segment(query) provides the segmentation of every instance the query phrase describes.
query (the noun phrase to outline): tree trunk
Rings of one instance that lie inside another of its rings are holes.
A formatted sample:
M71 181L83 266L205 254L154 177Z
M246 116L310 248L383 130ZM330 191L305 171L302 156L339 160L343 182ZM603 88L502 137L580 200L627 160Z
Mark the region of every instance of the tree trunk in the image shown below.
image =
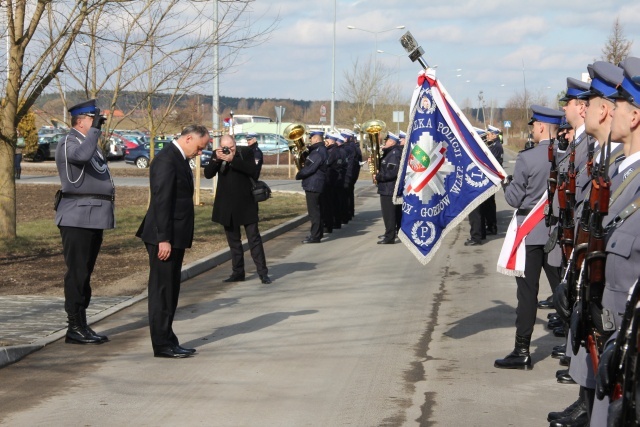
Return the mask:
M4 140L0 142L0 240L13 239L16 237L16 190L15 183L14 160L15 148L9 143ZM15 140L15 132L13 138Z

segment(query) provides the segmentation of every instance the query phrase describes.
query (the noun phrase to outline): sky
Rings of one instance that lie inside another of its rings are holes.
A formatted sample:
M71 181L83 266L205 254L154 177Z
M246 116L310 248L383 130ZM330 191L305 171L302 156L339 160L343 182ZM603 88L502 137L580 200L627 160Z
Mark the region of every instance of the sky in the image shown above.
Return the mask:
M602 58L602 49L611 33L615 19L619 18L627 39L634 41L631 55L640 56L640 26L636 24L640 13L640 0L612 0L593 2L562 0L530 0L526 2L510 0L433 0L422 2L401 0L256 0L251 15L254 25L265 27L277 20L277 26L263 44L243 51L236 60L236 66L223 72L220 78L220 92L222 96L273 98L309 100L331 100L334 4L336 9L335 66L336 100L343 100L340 88L344 80L345 70L350 70L356 60L365 61L372 57L396 73L404 98L409 99L421 66L408 58L398 40L406 31L410 31L425 51L423 57L430 66L437 66L437 76L458 103L471 102L471 106L478 106L478 95L482 90L486 105L502 106L517 92L522 93L524 87L551 100L566 87L566 77L581 78L588 64Z

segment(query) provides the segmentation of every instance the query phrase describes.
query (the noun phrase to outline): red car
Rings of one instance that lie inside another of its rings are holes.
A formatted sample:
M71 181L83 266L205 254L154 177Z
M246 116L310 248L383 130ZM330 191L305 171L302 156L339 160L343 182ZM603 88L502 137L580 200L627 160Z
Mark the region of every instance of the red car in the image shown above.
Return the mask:
M124 146L124 155L125 155L129 154L129 150L135 148L136 148L140 145L138 143L130 140L118 134L113 133L109 136L110 141L120 145Z

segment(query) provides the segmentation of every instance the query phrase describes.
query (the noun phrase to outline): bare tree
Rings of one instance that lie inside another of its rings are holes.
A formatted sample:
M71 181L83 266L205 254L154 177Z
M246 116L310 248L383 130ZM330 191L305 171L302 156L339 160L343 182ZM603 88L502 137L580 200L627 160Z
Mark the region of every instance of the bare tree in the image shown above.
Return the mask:
M346 102L339 111L337 108L338 123L345 123L361 123L372 118L381 119L379 106L393 104L393 96L397 91L393 91L393 86L389 84L388 79L391 75L390 71L377 61L372 64L372 59L370 58L363 64L357 58L353 63L351 69L345 70L341 87L341 96Z
M617 16L614 22L612 30L602 51L602 60L615 64L618 64L630 55L633 42L627 39L624 33L624 29Z
M14 156L17 139L17 126L41 94L61 70L66 55L81 30L85 19L95 7L108 2L108 0L80 0L61 2L55 2L44 0L31 1L23 0L7 0L2 3L4 19L7 24L7 32L9 51L7 55L9 62L3 91L4 95L0 102L0 239L16 238L16 209L14 171ZM58 24L56 28L50 28L51 21Z

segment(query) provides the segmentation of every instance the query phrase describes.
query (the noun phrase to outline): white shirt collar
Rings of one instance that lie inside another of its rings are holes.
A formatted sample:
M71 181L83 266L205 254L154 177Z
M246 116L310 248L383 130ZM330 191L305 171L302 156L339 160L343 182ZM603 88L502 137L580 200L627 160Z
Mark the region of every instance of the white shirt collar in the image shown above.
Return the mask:
M627 169L634 163L640 160L640 151L635 153L634 153L627 157L619 164L618 169L618 173L622 173L623 172Z
M581 135L581 134L585 132L585 125L583 122L576 130L575 135L575 139L578 139Z
M185 160L186 160L186 156L183 150L177 142L176 140L172 140L172 142L179 150Z

